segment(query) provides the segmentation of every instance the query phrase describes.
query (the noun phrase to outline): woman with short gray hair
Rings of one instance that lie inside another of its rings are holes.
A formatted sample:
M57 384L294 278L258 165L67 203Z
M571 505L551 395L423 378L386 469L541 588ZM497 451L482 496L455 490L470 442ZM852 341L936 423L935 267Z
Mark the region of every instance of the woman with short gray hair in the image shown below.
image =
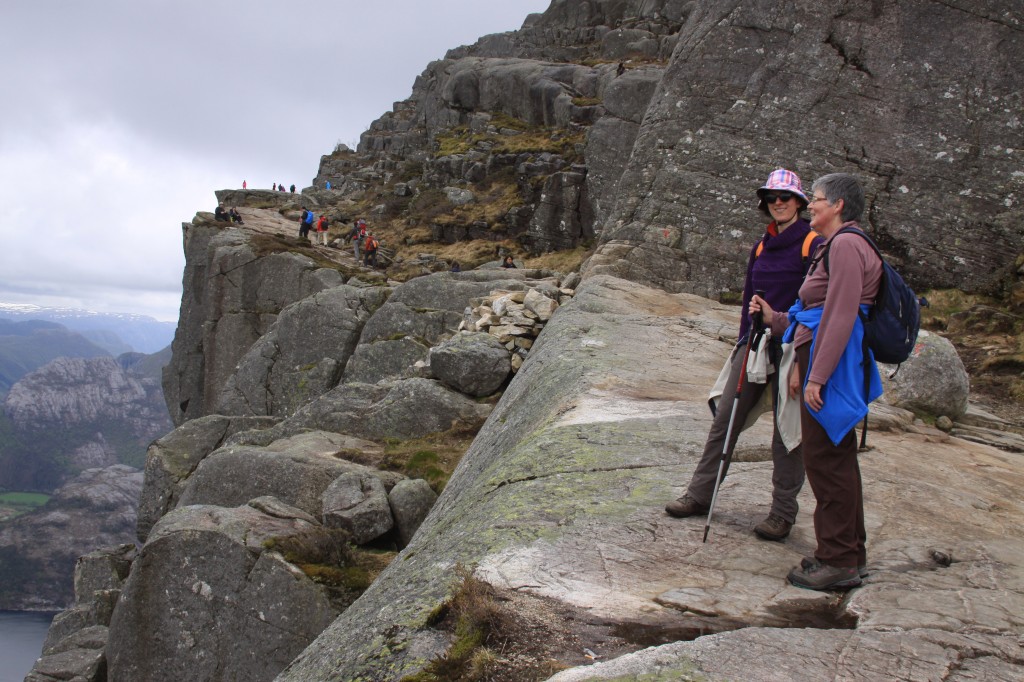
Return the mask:
M814 556L806 558L788 574L788 580L797 587L816 590L846 589L858 586L867 573L863 498L854 427L867 412L867 404L881 393L881 382L871 357L863 358L863 323L860 316L874 301L882 278L882 262L868 241L856 232L865 203L863 189L855 176L836 172L819 178L813 185L809 205L811 227L827 240L817 251L796 303L786 315L773 310L757 296L750 302L750 313L761 312L774 333L784 333L793 340L803 398L801 405L802 442L806 475L816 500L814 523L817 546ZM870 363L867 396L863 361Z

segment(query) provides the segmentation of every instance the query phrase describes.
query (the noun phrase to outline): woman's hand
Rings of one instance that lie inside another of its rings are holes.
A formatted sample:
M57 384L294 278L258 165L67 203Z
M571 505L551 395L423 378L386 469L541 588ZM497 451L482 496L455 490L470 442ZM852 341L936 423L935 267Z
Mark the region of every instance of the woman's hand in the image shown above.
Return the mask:
M793 363L788 378L788 395L790 399L797 399L800 394L800 383L798 367L796 363Z
M756 294L752 296L749 304L748 311L752 319L758 313L762 314L763 323L765 327L771 327L775 312L766 301Z
M822 385L812 381L808 381L805 389L804 390L804 398L805 402L809 408L815 411L820 411L823 406L823 401L821 397L821 389Z

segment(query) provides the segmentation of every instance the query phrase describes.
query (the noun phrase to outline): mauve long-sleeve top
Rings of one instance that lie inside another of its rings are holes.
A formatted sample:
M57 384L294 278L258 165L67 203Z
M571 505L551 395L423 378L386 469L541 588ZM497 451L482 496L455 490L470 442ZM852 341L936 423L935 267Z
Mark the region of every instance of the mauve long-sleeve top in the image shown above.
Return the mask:
M799 290L799 297L805 309L823 307L822 319L818 331L808 380L824 385L836 367L849 340L861 304L872 304L879 289L882 273L882 263L870 244L858 234L836 234L816 251L812 268ZM772 324L773 335L782 335L789 323L784 311L776 311ZM812 340L812 331L803 325L797 325L793 346L798 347ZM827 273L821 258L824 248L829 248L829 265ZM846 223L842 227L860 227L855 223Z

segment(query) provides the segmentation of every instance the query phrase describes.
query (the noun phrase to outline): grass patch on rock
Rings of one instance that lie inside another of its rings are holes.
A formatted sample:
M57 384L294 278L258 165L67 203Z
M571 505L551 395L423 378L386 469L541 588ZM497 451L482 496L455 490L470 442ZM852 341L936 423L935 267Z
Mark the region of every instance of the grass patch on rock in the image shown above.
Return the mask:
M581 129L550 128L530 125L518 119L502 115L495 115L490 122L495 128L512 130L518 133L513 135L502 134L498 132L473 132L466 126L454 127L435 137L435 158L465 154L475 149L493 154L550 153L562 155L572 162L579 159L578 145L584 143L585 131Z
M494 229L513 207L521 205L525 202L514 180L509 174L492 178L473 190L477 201L460 206L451 206L448 211L436 215L433 221L439 224L460 224L467 225L478 222L485 222Z
M595 247L588 245L580 245L573 249L547 252L536 256L532 256L525 260L526 266L530 268L548 269L565 274L579 270L583 262L593 254Z
M383 459L381 466L386 469L403 473L413 478L424 478L436 492L440 493L449 478L477 434L475 429L457 428L446 432L433 434L409 440L388 439L385 443Z
M549 599L509 590L500 590L475 577L470 570L460 565L455 568L455 584L449 598L429 615L424 626L447 633L451 642L447 651L433 659L419 672L402 678L402 682L532 682L545 679L566 668L593 662L586 655L587 648L599 649L602 656L609 659L648 646L629 641L614 633L610 623L593 618L584 610Z
M459 566L456 571L460 584L441 610L435 617L440 628L452 633L452 643L447 652L431 661L425 669L414 675L405 677L402 682L478 682L494 679L494 675L506 663L498 652L502 649L502 633L512 631L516 625L512 614L502 607L490 585L475 578L470 571Z
M349 535L345 530L322 527L316 527L304 533L273 538L264 542L264 548L278 552L290 563L296 566L307 576L325 589L332 604L339 609L345 609L361 595L396 556L396 552L370 550L352 546Z
M45 505L50 498L48 494L12 491L0 493L0 522L7 521L23 514L31 512Z

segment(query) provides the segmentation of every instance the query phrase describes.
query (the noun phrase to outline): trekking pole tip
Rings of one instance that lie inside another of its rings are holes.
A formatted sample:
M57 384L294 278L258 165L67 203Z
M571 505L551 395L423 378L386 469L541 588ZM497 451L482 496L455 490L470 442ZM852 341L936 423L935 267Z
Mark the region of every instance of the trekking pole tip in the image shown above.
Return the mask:
M706 525L704 529L702 543L706 543L707 541L709 530L710 529L709 525Z

